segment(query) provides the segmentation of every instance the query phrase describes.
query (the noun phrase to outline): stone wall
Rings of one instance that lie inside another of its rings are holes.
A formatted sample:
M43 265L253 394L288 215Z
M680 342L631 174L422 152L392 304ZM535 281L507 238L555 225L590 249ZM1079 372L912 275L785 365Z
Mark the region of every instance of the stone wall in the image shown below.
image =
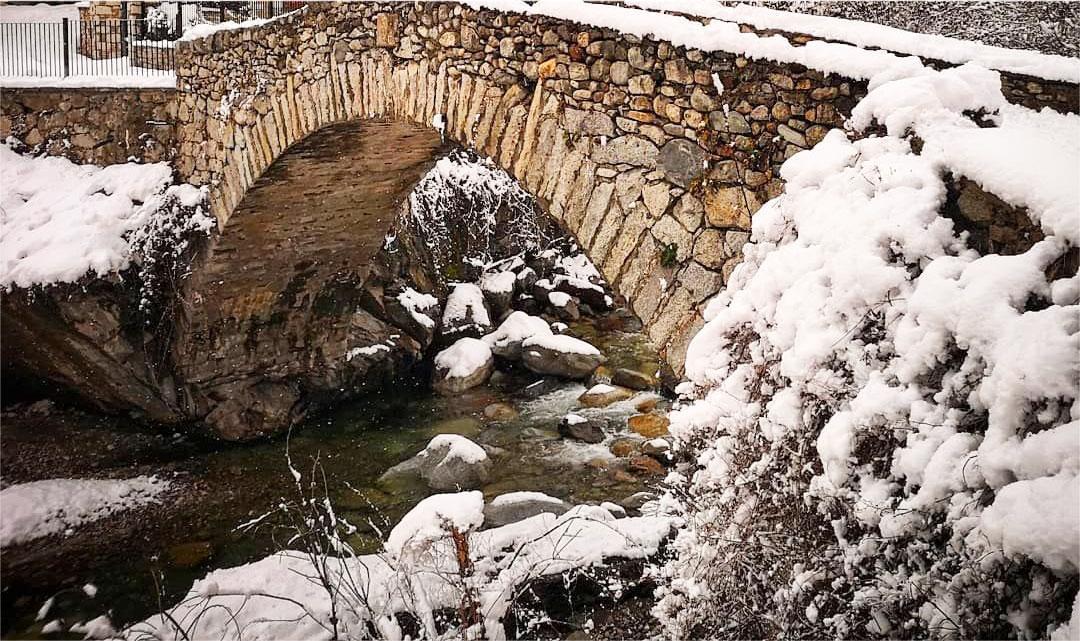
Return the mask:
M13 136L38 153L64 156L77 163L104 165L122 163L132 158L139 162L171 161L177 148L174 123L176 111L176 91L169 89L93 89L5 88L0 94L0 138Z
M424 124L445 122L445 136L488 156L518 179L583 246L617 292L626 297L676 371L681 371L685 344L703 323L700 311L706 300L720 290L738 261L756 209L783 189L777 170L787 158L822 139L830 128L840 127L866 89L866 83L793 65L776 64L722 52L705 52L550 18L470 9L451 3L401 4L347 3L309 6L305 11L252 29L220 32L177 49L179 141L178 170L195 183L211 185L213 211L223 226L252 183L281 151L317 129L337 121L370 118L400 118ZM1033 106L1054 105L1077 92L1019 80L1007 85L1010 98ZM793 34L789 39L801 45L810 38Z

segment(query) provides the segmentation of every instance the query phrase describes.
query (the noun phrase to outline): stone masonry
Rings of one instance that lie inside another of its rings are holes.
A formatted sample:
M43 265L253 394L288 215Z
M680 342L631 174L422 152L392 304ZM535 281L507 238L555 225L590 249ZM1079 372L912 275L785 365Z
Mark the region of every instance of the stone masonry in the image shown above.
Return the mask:
M140 162L154 162L173 159L177 146L175 138L176 92L171 89L63 89L33 88L0 91L0 138L14 137L37 153L64 156L76 163L106 165L127 162L130 158Z
M703 323L701 308L722 286L740 260L755 210L783 189L777 170L788 157L820 141L829 129L842 126L852 107L867 91L865 83L793 65L776 64L722 52L704 52L551 18L470 9L451 3L403 4L347 3L310 6L304 11L249 30L222 32L183 45L177 51L179 172L194 183L211 185L212 209L223 227L251 184L284 149L330 123L351 119L390 118L444 126L448 138L488 156L519 180L580 243L618 293L626 297L673 368L681 373L686 344Z

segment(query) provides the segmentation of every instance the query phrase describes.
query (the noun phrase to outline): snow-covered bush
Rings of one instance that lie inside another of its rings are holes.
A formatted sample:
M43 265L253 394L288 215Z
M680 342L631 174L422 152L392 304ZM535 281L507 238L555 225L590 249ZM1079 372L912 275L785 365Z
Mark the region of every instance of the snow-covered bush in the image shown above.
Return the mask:
M926 143L920 155L900 136L851 140L836 130L814 149L794 156L782 169L787 192L756 212L744 262L706 312L707 323L687 350L687 404L673 414L671 429L681 461L664 502L686 519L656 612L675 637L1004 637L1078 634L1077 571L1080 561L1080 280L1076 273L1076 153L1070 147L1032 167L1017 165L1039 130L1018 128L1027 116L1000 105L999 129L982 129L958 117L984 97L977 91L951 91L981 83L953 85L955 77L937 74L873 92L863 108L899 136L914 129ZM963 165L1015 205L1024 205L1046 235L1015 255L979 255L941 214L947 193L944 175ZM1073 175L1073 184L1055 189L1014 179L1029 169L1037 176ZM1080 118L1040 114L1080 133Z

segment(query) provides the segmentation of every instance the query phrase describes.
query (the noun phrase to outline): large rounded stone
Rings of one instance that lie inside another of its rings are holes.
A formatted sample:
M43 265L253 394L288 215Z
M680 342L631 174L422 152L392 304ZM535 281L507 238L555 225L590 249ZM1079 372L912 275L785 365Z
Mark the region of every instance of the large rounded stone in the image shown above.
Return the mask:
M552 335L550 336L534 336L522 342L522 359L527 368L536 373L574 379L582 379L587 377L606 360L599 350L587 342L564 335Z
M539 514L550 513L557 515L561 515L570 509L570 505L560 499L538 492L523 491L503 494L496 497L484 507L484 527L498 527L523 520Z
M628 427L633 431L649 439L665 436L668 434L669 419L665 416L655 413L651 413L632 416L628 419Z
M391 468L380 479L387 480L397 477L418 474L433 490L455 490L476 488L486 484L490 478L492 464L483 448L463 436L448 434L442 434L432 439L425 449L412 458Z
M605 407L615 402L631 398L635 394L631 390L624 388L601 383L593 386L579 397L578 400L584 407Z
M576 414L568 414L562 420L559 425L558 430L561 436L593 444L602 442L605 438L602 422L593 419L589 419Z
M472 338L462 338L435 357L432 386L439 394L454 395L486 382L494 369L494 359L491 349L487 343L481 340Z
M664 173L667 180L683 188L688 187L693 180L703 172L705 153L699 146L685 139L674 139L665 144L659 151L659 167Z

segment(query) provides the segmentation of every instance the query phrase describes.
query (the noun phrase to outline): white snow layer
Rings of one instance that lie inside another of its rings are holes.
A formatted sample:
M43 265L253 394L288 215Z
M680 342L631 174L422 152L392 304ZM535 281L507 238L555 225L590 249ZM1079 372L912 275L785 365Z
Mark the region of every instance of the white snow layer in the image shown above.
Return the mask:
M493 347L505 347L513 343L520 342L537 335L551 335L552 331L544 319L530 315L525 312L518 310L509 314L494 332L484 336L482 340Z
M883 74L871 80L871 93L854 109L853 127L883 122L891 136L852 141L834 129L814 149L797 154L782 166L786 191L754 214L752 236L726 290L708 304L705 326L689 344L686 366L693 401L672 414L673 446L696 459L696 466L668 478L677 488L665 500L693 514L675 542L676 555L658 612L675 635L711 606L692 607L696 599L710 599L710 576L764 525L751 515L775 491L827 514L838 506L851 514L831 522L836 539L828 550L797 564L810 578L776 592L776 604L806 608L808 622L828 599L847 599L817 633L840 636L885 634L899 624L969 636L965 625L1007 609L1018 634L1031 635L1030 624L1054 631L1053 599L1045 589L1080 569L1080 277L1050 268L1080 243L1080 153L1080 117L1006 105L996 72L968 65L940 72ZM940 213L946 199L945 173L967 176L1011 204L1022 206L1046 236L1015 255L979 255ZM802 464L787 468L789 453L814 440L822 471L804 486ZM983 110L995 126L981 128L961 114ZM813 588L838 574L848 593ZM900 136L914 132L925 142L918 156ZM1022 579L1032 584L1031 594L1010 588ZM859 450L864 445L885 459L875 462ZM774 479L757 490L749 477ZM1025 559L1044 566L1023 571Z
M596 347L585 341L565 335L547 335L537 334L522 342L522 348L538 347L561 353L577 354L599 356L600 352Z
M167 201L175 197L182 205L196 207L203 201L204 193L189 184L172 185L172 170L166 163L142 164L131 163L104 167L77 165L61 157L32 157L18 154L5 144L0 146L0 287L44 285L57 282L74 282L90 271L99 276L123 269L130 263L132 234L168 212ZM204 230L213 226L213 218L199 214L195 223Z
M335 633L330 614L337 613L337 638L367 638L369 621L383 638L403 638L393 613L409 611L418 617L424 638L462 638L463 631L450 631L443 635L435 629L434 610L460 606L465 589L473 590L483 617L483 630L473 630L468 636L483 634L490 639L506 638L501 621L518 586L539 577L602 564L606 558L645 558L653 555L670 532L672 521L663 517L614 518L606 509L580 505L558 518L549 512L498 528L478 532L484 517L481 491L430 496L415 507L390 533L386 554L320 559L318 564L334 589L332 597L320 584L311 556L288 550L244 566L214 571L194 584L185 599L165 615L157 615L124 631L126 638L171 638L179 634L175 621L189 638L243 639L331 639ZM466 540L474 574L468 578L461 577L450 530L454 529Z
M447 378L464 378L486 366L492 357L491 347L483 340L467 337L458 340L448 348L438 353L434 360L435 367L441 371L446 371Z
M490 326L490 320L485 304L482 290L476 285L472 283L457 283L448 296L445 308L443 312L443 325L453 325L463 320L471 320L472 324L481 326L486 328Z
M156 502L169 486L169 482L155 477L141 476L125 480L49 479L10 486L0 492L0 547L6 547L42 537L65 532L70 529L105 517L113 513Z
M855 20L791 12L744 4L731 6L708 0L629 0L628 4L645 9L675 12L734 23L748 24L761 29L772 29L815 36L825 39L844 42L863 47L876 47L895 52L960 64L971 62L987 68L1053 80L1080 82L1080 63L1075 59L1064 56L1044 54L1034 51L1012 49L938 35L917 33L893 27Z

